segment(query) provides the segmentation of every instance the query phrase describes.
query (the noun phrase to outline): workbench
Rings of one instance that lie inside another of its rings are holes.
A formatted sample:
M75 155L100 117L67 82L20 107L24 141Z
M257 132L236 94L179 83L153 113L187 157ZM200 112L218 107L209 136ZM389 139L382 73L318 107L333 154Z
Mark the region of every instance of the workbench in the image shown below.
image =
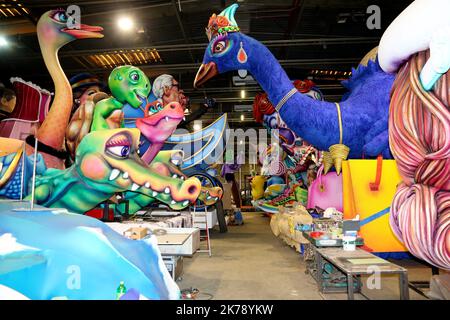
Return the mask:
M140 223L107 223L107 225L117 232L122 235L127 229L139 227L147 228L151 231L152 235L156 237L163 261L174 279L178 279L181 275L183 262L183 257L189 256L187 257L193 256L200 247L200 232L198 228L163 228L151 223L142 222ZM164 231L164 234L160 234L160 231Z
M380 258L359 248L354 251L343 251L341 239L316 239L311 237L309 232L303 232L303 236L311 242L305 247L304 256L307 265L306 273L309 273L316 280L320 292L327 293L347 292L349 301L354 299L354 293L358 292L367 298L361 291L362 286L361 275L373 275L376 270L380 277L384 274L399 274L400 299L405 300L409 300L408 282L407 270L388 261ZM324 272L326 263L330 264L342 274L345 278L346 285L341 287L330 285L331 280L325 279ZM357 238L356 245L361 246L364 242L362 238Z
M406 269L374 255L359 248L354 251L345 251L340 248L317 248L318 267L322 266L325 260L327 261L347 275L347 292L349 300L354 300L354 281L360 281L358 278L362 275L366 275L373 276L376 272L380 277L384 274L398 274L399 278L400 300L409 300L408 276ZM322 273L319 273L319 278L321 278Z

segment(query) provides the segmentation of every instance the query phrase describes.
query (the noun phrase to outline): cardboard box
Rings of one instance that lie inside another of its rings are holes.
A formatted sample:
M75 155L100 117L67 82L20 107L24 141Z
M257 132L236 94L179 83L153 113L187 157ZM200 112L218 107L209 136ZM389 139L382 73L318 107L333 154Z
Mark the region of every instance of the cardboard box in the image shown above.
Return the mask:
M131 239L136 240L142 239L146 237L147 236L149 232L148 228L136 227L132 227L124 232L124 236Z

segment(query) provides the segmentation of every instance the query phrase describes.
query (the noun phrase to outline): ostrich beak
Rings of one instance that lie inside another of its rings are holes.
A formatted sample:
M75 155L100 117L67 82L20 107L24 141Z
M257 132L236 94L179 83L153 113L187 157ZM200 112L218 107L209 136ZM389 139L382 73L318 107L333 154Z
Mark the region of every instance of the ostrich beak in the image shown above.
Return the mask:
M209 63L201 65L196 75L194 82L194 88L196 88L215 76L219 73L217 67L217 65L213 62L209 62Z
M76 29L64 28L62 31L72 36L77 39L96 38L103 38L103 34L101 34L101 31L103 31L103 28L99 26L93 26L82 24L81 23L80 28L81 29Z

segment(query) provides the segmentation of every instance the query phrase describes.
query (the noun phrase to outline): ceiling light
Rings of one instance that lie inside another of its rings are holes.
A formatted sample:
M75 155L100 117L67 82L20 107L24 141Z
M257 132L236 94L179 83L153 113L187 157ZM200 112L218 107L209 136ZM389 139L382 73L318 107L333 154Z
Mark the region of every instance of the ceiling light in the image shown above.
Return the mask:
M241 114L240 119L242 121L244 121L245 117L244 118L244 114Z
M246 98L246 91L245 90L241 90L240 95L242 99Z
M134 27L134 23L132 19L128 17L120 17L117 22L119 28L124 31L130 31Z
M193 129L197 131L202 129L202 128L201 124L197 123L196 122L193 126Z
M5 37L1 36L0 37L0 47L6 47L8 44L8 42Z

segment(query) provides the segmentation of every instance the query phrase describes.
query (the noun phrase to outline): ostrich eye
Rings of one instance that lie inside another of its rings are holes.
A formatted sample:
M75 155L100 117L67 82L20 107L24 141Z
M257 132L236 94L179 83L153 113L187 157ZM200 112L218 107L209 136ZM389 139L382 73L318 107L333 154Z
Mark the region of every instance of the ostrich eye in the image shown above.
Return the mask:
M67 23L68 19L68 18L65 12L63 11L57 11L50 17L54 20L58 22L65 23Z

